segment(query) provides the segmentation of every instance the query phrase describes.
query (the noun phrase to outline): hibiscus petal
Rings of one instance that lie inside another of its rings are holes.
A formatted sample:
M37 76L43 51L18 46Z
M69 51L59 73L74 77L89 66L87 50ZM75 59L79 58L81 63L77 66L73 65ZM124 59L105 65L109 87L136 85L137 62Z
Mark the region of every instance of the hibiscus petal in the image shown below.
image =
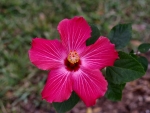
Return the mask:
M32 46L30 50L29 51L29 57L31 62L36 66L41 69L46 70L53 68L56 68L60 66L64 63L64 59L66 58L66 53L64 48L61 43L57 40L50 40L38 38L34 38L32 42Z
M96 101L99 97L104 96L105 93L107 89L107 82L100 71L98 69L94 70L82 68L81 69L73 74L73 90L76 92L86 105L87 107L90 106L94 105Z
M116 50L115 51L115 47L114 44L110 43L109 39L105 37L101 36L93 45L88 46L84 52L82 53L80 57L81 57L82 63L83 66L86 67L94 69L101 69L107 66L112 66L117 58L118 58L118 54Z
M83 17L75 17L71 19L65 19L60 22L57 29L58 29L63 45L65 45L68 50L68 51L73 50L79 50L79 52L81 51L78 49L81 49L85 47L86 45L86 43L85 43L87 39L92 35L90 35L91 33L91 29L90 27Z
M65 68L61 68L57 69L50 71L46 84L41 94L42 94L42 98L51 103L54 102L62 102L68 99L69 99L70 96L72 91L72 82L70 72L66 71Z

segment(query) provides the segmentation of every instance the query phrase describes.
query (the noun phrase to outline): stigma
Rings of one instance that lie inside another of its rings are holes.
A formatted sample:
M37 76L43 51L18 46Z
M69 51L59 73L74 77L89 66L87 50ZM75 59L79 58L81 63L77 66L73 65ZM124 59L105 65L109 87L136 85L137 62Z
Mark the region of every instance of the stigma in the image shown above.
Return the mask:
M68 60L71 64L75 64L75 63L79 62L80 59L78 53L74 50L72 51L70 51L67 58Z

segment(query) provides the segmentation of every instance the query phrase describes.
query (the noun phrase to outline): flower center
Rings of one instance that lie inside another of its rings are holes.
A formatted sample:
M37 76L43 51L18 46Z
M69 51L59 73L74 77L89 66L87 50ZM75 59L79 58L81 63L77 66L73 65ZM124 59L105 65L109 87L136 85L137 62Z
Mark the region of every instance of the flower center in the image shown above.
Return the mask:
M75 64L75 63L79 62L80 59L78 53L74 50L75 51L70 51L70 53L69 53L67 58L68 60L71 64Z
M64 62L65 65L67 70L70 71L77 71L80 67L81 63L80 58L77 52L74 50L75 51L70 51L70 52Z

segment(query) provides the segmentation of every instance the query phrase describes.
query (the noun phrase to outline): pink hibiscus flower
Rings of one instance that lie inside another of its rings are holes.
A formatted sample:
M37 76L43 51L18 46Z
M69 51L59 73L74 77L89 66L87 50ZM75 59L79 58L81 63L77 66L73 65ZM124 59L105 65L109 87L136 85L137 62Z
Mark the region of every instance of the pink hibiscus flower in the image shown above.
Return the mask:
M83 17L75 17L71 19L65 19L60 22L57 29L58 29L60 35L61 41L57 40L50 40L38 38L33 39L31 48L29 51L29 56L30 60L34 65L43 70L50 70L46 84L42 92L42 98L46 100L51 103L54 102L62 102L68 99L71 95L72 91L75 91L78 96L82 99L86 106L91 106L95 104L96 100L100 97L104 95L107 90L107 86L108 84L104 77L99 70L107 66L113 66L114 62L118 57L118 53L115 49L114 44L111 44L108 38L102 36L93 44L89 46L86 46L86 41L91 35L91 29L90 27Z

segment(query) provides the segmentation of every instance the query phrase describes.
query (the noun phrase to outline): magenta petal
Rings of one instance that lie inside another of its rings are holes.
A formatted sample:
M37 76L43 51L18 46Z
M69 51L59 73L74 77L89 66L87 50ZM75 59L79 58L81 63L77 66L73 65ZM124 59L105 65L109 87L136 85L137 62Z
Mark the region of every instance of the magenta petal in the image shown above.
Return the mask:
M70 72L66 71L65 68L60 68L58 69L57 69L50 71L46 84L41 94L42 94L42 98L51 103L54 102L62 102L66 100L70 97L72 90L72 82Z
M110 43L109 39L105 37L103 37L101 36L94 44L87 47L85 51L81 54L82 64L85 68L86 67L93 69L101 69L107 66L112 66L117 58L118 58L118 54L116 50L115 51L115 47L114 44Z
M69 51L72 50L78 50L83 48L86 44L85 45L86 40L90 37L91 32L91 28L90 27L83 17L75 17L71 19L65 19L60 22L57 29L58 29L63 45L67 46L66 47Z
M32 42L32 46L30 50L29 51L29 57L31 62L36 66L41 69L46 70L53 68L56 68L60 66L64 63L64 59L66 58L66 53L64 48L61 43L57 40L50 40L38 38L34 38Z
M98 70L93 70L89 69L81 68L82 69L73 74L73 90L76 92L86 105L87 106L91 106L95 104L96 100L97 99L102 96L104 96L105 93L107 89L107 82L100 71L97 69Z

